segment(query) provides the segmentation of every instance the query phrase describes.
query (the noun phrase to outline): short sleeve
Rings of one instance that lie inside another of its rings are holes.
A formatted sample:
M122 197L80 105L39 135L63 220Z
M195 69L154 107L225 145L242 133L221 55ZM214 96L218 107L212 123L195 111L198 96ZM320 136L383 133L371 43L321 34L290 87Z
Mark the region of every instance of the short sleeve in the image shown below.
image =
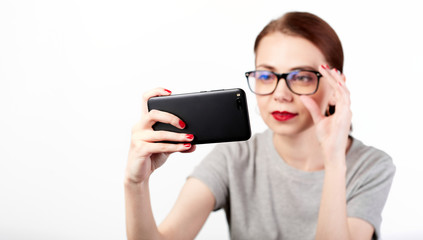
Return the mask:
M216 146L202 161L193 171L189 176L197 179L201 181L206 184L214 195L216 201L215 204L214 211L221 209L226 204L228 196L228 177L229 179L228 173L227 162L229 157L227 153L227 144L216 145Z
M380 239L380 227L382 220L381 214L387 199L395 173L395 167L390 157L384 153L380 153L372 156L367 156L365 164L361 166L361 171L356 171L356 183L352 192L347 200L347 213L349 217L354 217L362 219L373 225L375 231L373 239Z

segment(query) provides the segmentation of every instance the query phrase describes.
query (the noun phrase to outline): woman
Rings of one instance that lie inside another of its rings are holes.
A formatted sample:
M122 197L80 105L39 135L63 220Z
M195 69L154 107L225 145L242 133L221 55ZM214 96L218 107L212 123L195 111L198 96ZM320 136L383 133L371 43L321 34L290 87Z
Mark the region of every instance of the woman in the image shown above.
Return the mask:
M383 152L368 146L349 136L351 123L350 96L342 73L343 63L343 52L341 44L335 32L325 21L309 13L291 12L269 23L257 37L254 48L256 70L246 73L250 89L256 96L261 116L269 129L252 137L249 141L217 145L189 177L168 217L157 227L152 214L149 195L148 181L151 173L165 162L171 152L193 152L196 147L191 145L192 135L167 132L153 132L152 125L156 122L169 123L182 129L185 124L172 114L156 111L147 112L146 102L150 97L171 94L169 90L158 88L144 94L143 118L133 128L125 181L128 239L192 239L198 233L211 211L225 208L232 239L377 239L380 234L381 213L387 197L395 171L391 158ZM182 144L156 143L164 140L186 142Z

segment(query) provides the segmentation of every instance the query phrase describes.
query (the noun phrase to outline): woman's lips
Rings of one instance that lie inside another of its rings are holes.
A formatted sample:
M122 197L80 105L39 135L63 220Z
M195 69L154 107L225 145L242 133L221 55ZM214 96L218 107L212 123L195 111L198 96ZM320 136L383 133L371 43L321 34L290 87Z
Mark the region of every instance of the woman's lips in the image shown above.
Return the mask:
M286 121L291 119L297 116L298 114L285 111L282 112L278 111L274 111L273 113L272 111L272 116L273 116L275 120L280 121Z

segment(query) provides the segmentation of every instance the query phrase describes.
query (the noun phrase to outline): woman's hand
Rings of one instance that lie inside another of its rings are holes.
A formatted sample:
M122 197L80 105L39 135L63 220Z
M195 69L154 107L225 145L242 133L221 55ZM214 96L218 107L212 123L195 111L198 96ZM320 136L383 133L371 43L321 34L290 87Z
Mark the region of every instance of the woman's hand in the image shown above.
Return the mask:
M300 98L307 109L308 109L315 124L317 137L322 147L327 160L330 159L345 159L345 155L348 143L348 137L351 125L352 113L350 107L350 93L345 84L345 76L341 74L335 69L330 69L327 65L319 67L319 71L330 85L333 90L335 105L335 113L330 116L324 116L321 112L321 110L314 100L307 96L300 96ZM325 166L330 163L325 162Z
M132 133L127 166L126 171L126 180L135 183L141 183L147 180L153 171L161 166L172 152L191 152L195 150L195 145L189 144L194 139L192 134L177 133L165 131L154 131L152 127L156 122L168 123L178 128L183 129L186 124L173 114L155 110L148 111L147 102L151 97L160 96L166 96L171 94L171 91L161 88L156 88L144 94L143 101L142 118L132 129ZM158 143L161 141L187 142L185 143L176 144L168 143Z

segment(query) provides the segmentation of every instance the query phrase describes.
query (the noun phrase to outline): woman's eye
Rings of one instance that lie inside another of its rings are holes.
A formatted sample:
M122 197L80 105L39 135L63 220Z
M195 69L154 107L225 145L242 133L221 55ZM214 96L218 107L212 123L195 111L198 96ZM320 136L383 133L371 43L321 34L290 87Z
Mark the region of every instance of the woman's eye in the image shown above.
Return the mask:
M312 81L312 78L309 76L297 76L296 80L305 82L310 81Z
M309 82L313 82L315 79L317 77L312 74L314 73L306 72L298 72L294 73L290 76L289 77L291 81L295 81L305 83Z
M259 74L256 79L266 81L273 80L273 78L271 74Z
M268 75L262 75L264 74L260 75L259 74L258 79L263 80L267 80L271 77Z

